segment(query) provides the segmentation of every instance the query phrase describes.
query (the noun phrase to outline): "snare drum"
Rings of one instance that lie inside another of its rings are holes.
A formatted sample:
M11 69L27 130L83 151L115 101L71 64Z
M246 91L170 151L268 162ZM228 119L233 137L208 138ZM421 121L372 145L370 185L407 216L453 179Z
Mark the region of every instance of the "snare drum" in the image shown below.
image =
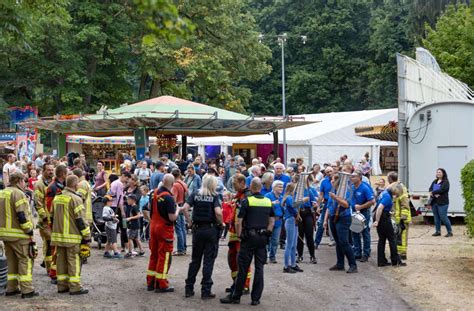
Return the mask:
M350 230L355 233L360 233L367 227L366 223L366 219L364 215L359 212L355 212L357 213L353 213L351 217L352 219L350 227Z

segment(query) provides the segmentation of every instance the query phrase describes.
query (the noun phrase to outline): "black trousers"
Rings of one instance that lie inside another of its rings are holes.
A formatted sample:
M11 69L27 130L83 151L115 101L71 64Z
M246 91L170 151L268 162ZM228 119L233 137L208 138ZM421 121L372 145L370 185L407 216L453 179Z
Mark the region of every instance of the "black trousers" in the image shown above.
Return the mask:
M251 294L252 301L256 301L260 300L264 286L264 266L267 256L266 246L269 238L265 235L256 234L258 235L253 235L241 241L241 247L238 256L238 272L235 284L235 289L233 293L233 298L241 298L248 270L248 269L254 257L254 276Z
M377 250L378 256L377 260L378 264L386 264L387 260L385 256L385 249L386 241L388 240L390 250L391 260L392 265L396 265L401 261L398 254L396 240L394 230L391 221L391 217L389 212L384 211L381 216L379 223L377 227L377 232L379 237Z
M207 227L201 227L197 228L193 231L192 242L192 257L189 266L187 278L185 281L185 288L187 292L192 292L194 289L194 285L196 281L196 277L200 269L201 263L203 263L201 287L201 294L210 294L213 283L212 276L214 264L218 251L218 244L220 232L216 227Z
M302 221L298 223L298 237L297 246L298 256L301 257L303 256L303 251L304 247L303 238L307 239L306 240L307 247L311 257L315 257L314 234L314 221L312 213L310 209L301 210L300 214Z

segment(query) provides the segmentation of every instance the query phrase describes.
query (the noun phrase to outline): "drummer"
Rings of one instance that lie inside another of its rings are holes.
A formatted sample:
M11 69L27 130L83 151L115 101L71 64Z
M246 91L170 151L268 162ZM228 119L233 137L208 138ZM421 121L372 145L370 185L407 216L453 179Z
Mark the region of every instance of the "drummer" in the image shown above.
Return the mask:
M371 206L375 204L375 200L373 191L369 184L362 181L362 171L357 169L351 174L352 190L353 195L352 198L352 207L354 212L359 212L366 218L366 228L360 233L352 232L352 237L354 249L354 253L356 260L360 260L360 262L367 262L371 254L371 241L370 228L368 223L370 220L370 212ZM361 235L363 242L363 248L362 246Z
M350 202L351 194L349 190L344 194L336 194L334 190L329 191L329 199L327 203L328 209L324 219L324 227L326 230L329 224L336 243L336 249L337 261L335 265L328 270L333 271L344 271L345 257L347 258L349 265L348 273L358 273L357 266L352 247L349 243L349 229L351 225L351 213ZM334 175L331 182L334 189L338 189L339 183L339 175Z

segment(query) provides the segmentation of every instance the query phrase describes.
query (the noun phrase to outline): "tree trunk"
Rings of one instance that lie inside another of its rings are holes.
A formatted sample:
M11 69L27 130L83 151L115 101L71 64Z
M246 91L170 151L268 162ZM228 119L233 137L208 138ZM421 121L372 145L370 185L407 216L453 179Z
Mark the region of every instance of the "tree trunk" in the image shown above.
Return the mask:
M98 61L96 57L91 57L91 58L87 66L87 76L89 87L88 93L83 96L84 111L88 111L91 103L92 94L91 94L93 90L94 89L92 80L95 75L97 67L97 63Z
M146 89L146 85L149 80L149 76L147 73L143 73L140 80L140 84L139 89L138 98L141 99L145 98L146 94L145 96Z
M158 93L161 87L160 81L155 79L154 79L152 83L152 84L150 92L149 98L154 98L158 96Z

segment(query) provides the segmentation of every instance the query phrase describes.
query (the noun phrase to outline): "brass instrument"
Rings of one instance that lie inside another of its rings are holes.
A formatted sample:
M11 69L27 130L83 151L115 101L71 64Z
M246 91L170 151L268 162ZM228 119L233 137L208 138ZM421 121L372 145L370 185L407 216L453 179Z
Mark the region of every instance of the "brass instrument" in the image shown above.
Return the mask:
M337 173L339 178L336 191L336 196L340 198L345 200L347 191L350 190L351 192L350 182L350 178L351 174L343 172L339 172ZM340 207L338 203L335 214L335 219L336 223L339 217L339 209ZM336 190L333 187L332 191Z

